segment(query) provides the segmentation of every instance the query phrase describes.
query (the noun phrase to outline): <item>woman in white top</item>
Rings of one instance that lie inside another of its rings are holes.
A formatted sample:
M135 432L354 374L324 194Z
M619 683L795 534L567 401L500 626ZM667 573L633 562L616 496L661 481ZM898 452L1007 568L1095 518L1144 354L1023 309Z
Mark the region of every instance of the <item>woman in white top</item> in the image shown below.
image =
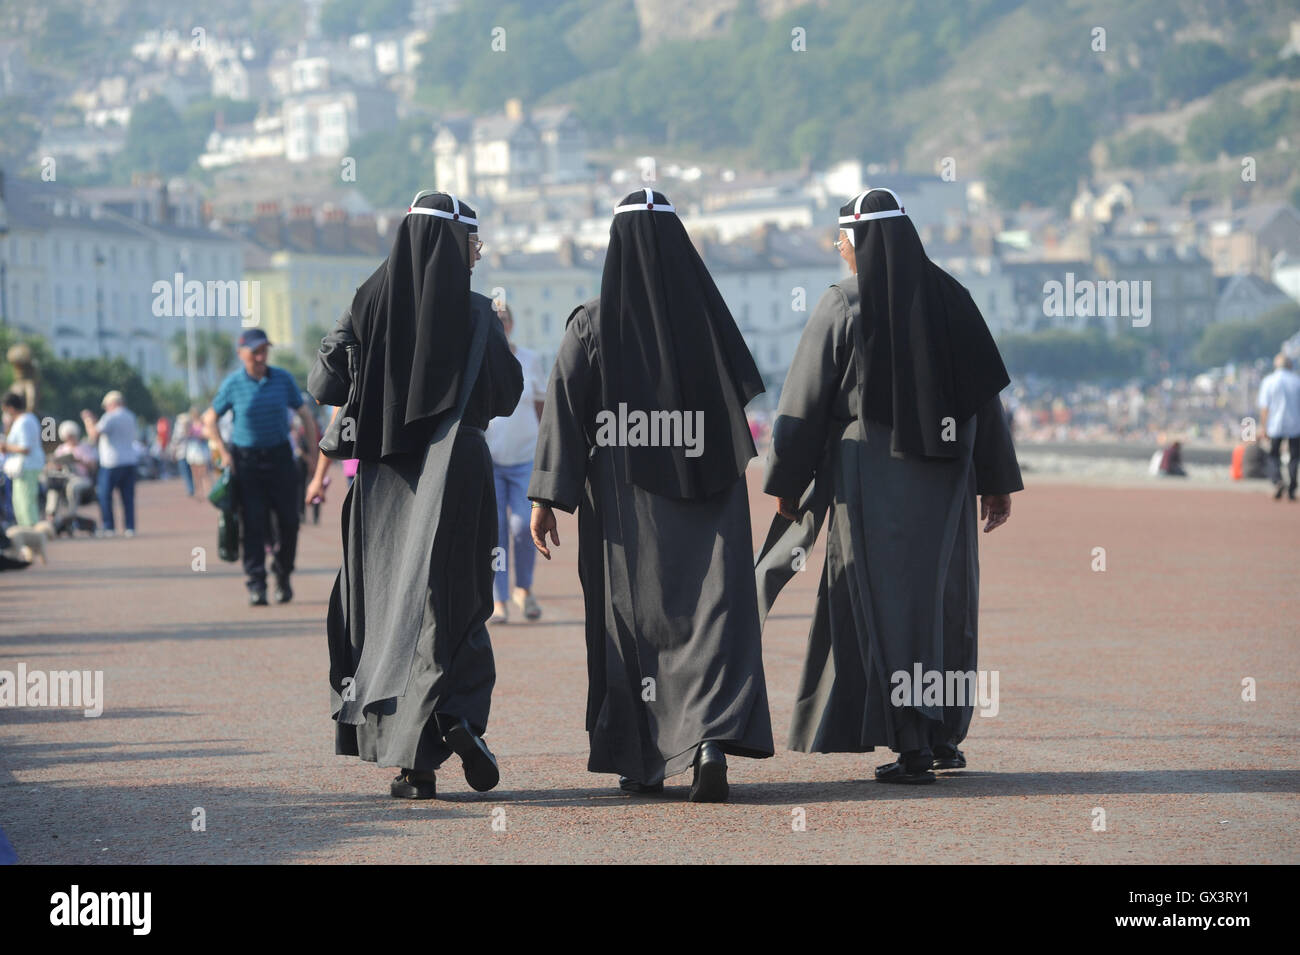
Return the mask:
M10 392L3 398L3 418L7 433L5 440L0 443L0 450L5 456L3 468L6 477L12 485L12 500L15 519L18 526L31 527L39 521L41 516L39 496L40 478L45 462L38 419L27 409L25 397L17 392Z

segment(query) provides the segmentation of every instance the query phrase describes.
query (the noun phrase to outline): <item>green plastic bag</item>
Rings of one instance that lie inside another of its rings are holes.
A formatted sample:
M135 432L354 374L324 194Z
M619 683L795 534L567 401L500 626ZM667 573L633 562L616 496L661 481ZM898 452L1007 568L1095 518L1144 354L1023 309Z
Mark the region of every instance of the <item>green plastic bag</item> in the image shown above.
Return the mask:
M229 468L225 468L214 482L213 486L208 495L208 501L220 509L225 510L233 508L234 479Z

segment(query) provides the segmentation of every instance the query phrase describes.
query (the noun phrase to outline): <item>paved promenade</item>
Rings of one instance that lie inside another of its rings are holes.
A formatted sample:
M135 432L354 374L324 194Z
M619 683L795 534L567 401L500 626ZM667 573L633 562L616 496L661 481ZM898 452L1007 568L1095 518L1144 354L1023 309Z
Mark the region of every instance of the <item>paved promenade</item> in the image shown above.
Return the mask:
M139 485L140 537L52 542L49 565L0 575L0 670L103 670L105 705L100 718L53 708L0 709L0 825L25 863L386 862L854 862L1193 863L1300 862L1300 507L1266 495L1182 487L1083 487L1028 477L1007 526L982 539L981 667L999 674L999 712L975 719L965 746L970 768L926 788L876 785L871 770L890 755L811 756L783 750L822 553L778 602L763 643L779 755L766 761L731 760L732 803L700 806L684 801L689 774L674 778L662 799L622 795L614 778L586 773L585 668L574 520L562 515L559 559L538 569L537 589L546 617L493 629L499 677L488 739L502 763L502 784L488 795L469 790L454 758L439 775L440 799L416 804L388 797L392 772L333 754L322 618L339 559L338 482L319 526L304 526L292 605L248 609L237 566L216 558L214 509L185 497L179 481ZM750 471L755 533L761 539L772 509ZM207 548L207 570L194 571L194 547ZM1255 680L1256 701L1242 700L1244 678ZM1095 548L1104 548L1105 571L1094 571ZM207 831L191 829L200 807Z

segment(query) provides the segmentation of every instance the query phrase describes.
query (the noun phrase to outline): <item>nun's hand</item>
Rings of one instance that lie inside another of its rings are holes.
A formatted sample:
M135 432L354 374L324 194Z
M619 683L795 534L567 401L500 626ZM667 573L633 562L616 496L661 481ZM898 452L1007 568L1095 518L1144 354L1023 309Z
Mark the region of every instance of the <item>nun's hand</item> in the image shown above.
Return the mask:
M778 514L785 519L792 521L798 521L798 500L793 498L778 497Z
M306 488L305 495L305 503L309 506L317 503L321 504L325 504L324 484L322 478L313 478Z
M550 533L551 541L555 546L560 546L556 519L552 508L546 505L540 505L532 509L531 520L531 532L533 542L537 550L545 559L550 560L551 555L546 543L546 535Z
M1008 493L1000 495L985 495L981 497L980 520L988 519L983 531L987 534L1008 521L1011 509L1011 497Z

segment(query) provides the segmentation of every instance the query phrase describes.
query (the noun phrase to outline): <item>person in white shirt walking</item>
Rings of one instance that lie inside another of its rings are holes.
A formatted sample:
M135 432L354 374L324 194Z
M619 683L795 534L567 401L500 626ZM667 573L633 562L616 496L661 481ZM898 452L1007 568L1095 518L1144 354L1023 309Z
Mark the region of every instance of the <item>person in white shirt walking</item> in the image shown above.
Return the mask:
M4 473L12 486L12 503L15 520L19 527L31 527L41 519L39 499L40 479L45 463L45 456L42 444L40 423L27 407L24 395L15 391L5 395L3 401L3 420L9 431L0 445L0 451L4 456Z
M107 393L102 402L104 413L97 421L91 411L84 409L81 413L88 440L98 443L99 465L97 480L97 491L101 512L102 524L101 535L111 537L115 532L114 512L112 497L114 489L118 492L122 502L125 536L135 536L135 484L138 453L136 446L138 431L135 415L126 407L122 392L114 390Z
M1279 353L1274 360L1275 370L1261 382L1258 398L1262 429L1270 440L1270 476L1275 486L1274 499L1280 499L1285 489L1291 502L1296 500L1298 467L1300 469L1300 375L1293 370L1292 361L1285 353ZM1289 485L1284 482L1281 469L1281 445L1284 440L1288 446Z
M511 599L509 583L512 549L515 581L513 602L527 620L535 620L541 617L541 609L532 593L535 554L530 531L531 506L526 493L531 476L547 380L536 352L512 344L511 348L523 371L524 390L515 410L509 417L493 418L486 429L486 437L493 464L498 515L498 550L494 560L494 612L490 622L503 623L508 620L508 603ZM508 338L512 335L513 319L508 307L503 306L496 310Z

